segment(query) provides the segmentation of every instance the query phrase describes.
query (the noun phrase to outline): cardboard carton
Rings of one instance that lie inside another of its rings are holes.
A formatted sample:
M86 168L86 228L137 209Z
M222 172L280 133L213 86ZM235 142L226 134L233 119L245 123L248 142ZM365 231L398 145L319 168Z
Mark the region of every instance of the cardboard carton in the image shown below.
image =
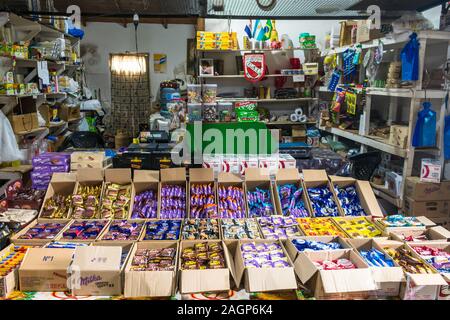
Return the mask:
M352 248L344 238L336 236L302 236L300 237L295 237L295 239L302 239L310 241L315 241L325 243L329 243L336 242L340 244L342 248L343 249L336 249L339 250L344 250ZM292 242L293 239L289 239L285 240L282 240L284 246L290 257L291 261L295 261L298 255L299 254L303 254L303 252L299 252L296 248Z
M214 172L214 173L216 177L220 171L221 173L222 169L222 161L221 156L217 155L212 155L206 156L206 154L203 158L202 168L212 168Z
M259 163L258 162L258 156L256 155L247 155L239 158L239 170L241 175L243 176L245 175L245 171L249 168L258 168Z
M156 193L156 199L159 200L159 171L145 170L135 170L134 175L131 192L131 201L130 206L129 219L133 219L132 215L135 201L135 196L145 191L152 190ZM158 205L157 212L157 218L159 216Z
M25 291L39 291L43 292L64 291L68 290L67 281L68 277L67 273L67 269L71 263L74 250L70 249L42 248L29 248L26 253L23 261L19 269L19 276L20 290Z
M74 194L78 194L78 189L82 186L100 186L100 188L103 188L104 172L100 169L84 168L76 171L76 182L74 190ZM98 200L99 204L98 207L97 217L101 216L100 215L100 207L102 200L102 192L100 192L100 197ZM74 207L72 209L71 216L72 216Z
M336 196L333 188L328 178L327 174L325 170L302 170L303 176L303 181L304 189L306 192L307 203L311 216L316 216L315 215L307 189L322 186L327 186L330 191L332 192L334 201L337 203ZM339 215L339 209L337 209L338 213Z
M213 188L214 202L217 209L217 184L214 178L214 172L212 168L193 168L189 170L189 178L188 189L187 193L190 199L186 202L187 207L188 205L187 212L189 218L195 218L190 216L191 204L190 198L191 196L191 188L193 185L204 184L211 184ZM207 218L218 218L217 210L215 215Z
M278 168L281 169L295 169L296 167L296 159L289 154L279 154L279 163Z
M138 241L140 242L157 241L177 241L181 239L182 237L182 232L184 220L180 219L146 219L144 225L141 235ZM149 222L154 222L157 221L165 221L165 222L169 221L174 222L179 221L180 223L180 228L179 232L178 239L174 240L176 239L152 240L145 240L147 230Z
M406 196L404 204L404 210L407 215L412 216L424 216L430 218L446 218L450 219L450 201L432 201L434 200L426 201L416 201Z
M436 226L423 230L397 230L390 232L390 237L394 240L401 241L405 241L405 237L411 236L418 237L424 235L428 238L427 242L444 242L450 240L450 231L441 226Z
M297 289L297 285L293 265L285 248L280 240L264 240L243 240L235 241L235 274L236 286L239 288L242 282L247 292L261 292L281 290ZM280 268L249 268L244 266L244 260L242 255L241 246L244 243L250 243L248 242L261 243L277 243L281 245L289 263L290 267Z
M290 168L288 169L280 169L275 176L275 181L273 184L273 191L277 213L280 215L289 215L288 213L284 214L282 209L280 196L278 191L278 187L287 184L293 184L297 186L297 188L302 188L303 191L301 196L306 210L308 211L309 216L311 216L310 206L308 205L308 201L307 197L306 192L304 192L302 181L299 173L296 168Z
M271 185L269 169L265 168L264 169L258 168L250 168L246 170L245 179L244 190L245 194L255 191L257 187L262 189L269 190L271 199L271 203L273 204L274 210L273 214L276 215L275 199L274 197L272 185ZM248 217L251 217L249 208L247 200L247 207L246 212L247 210Z
M337 186L344 187L352 185L356 187L357 194L360 201L362 207L367 215L374 217L383 218L383 213L379 205L371 186L369 181L357 180L349 177L329 176L333 189ZM336 193L336 202L341 215L345 217L345 213L338 198Z
M404 196L416 201L445 201L450 199L450 181L442 181L439 183L434 183L420 182L420 177L406 177Z
M221 168L220 172L224 172L231 173L239 174L240 172L240 165L241 165L240 161L240 157L234 155L232 156L222 156L221 159Z
M269 170L269 174L274 175L278 171L279 163L279 159L278 155L267 155L263 156L260 156L258 160L258 164L259 168L263 169L267 169Z
M17 106L13 112L12 111L8 117L12 128L15 134L29 132L39 127L38 117L37 112L36 104L32 97L27 97L23 98L20 98L20 103L17 104ZM20 108L17 107L20 106Z
M70 107L64 104L62 104L60 109L59 112L60 118L65 121L71 121L80 119L81 115L80 114L80 107L79 105L77 106Z
M81 169L91 168L92 169L106 169L110 167L112 163L112 157L108 157L103 160L104 161L98 162L94 161L88 162L71 162L71 166L70 167L71 171L77 171Z
M60 232L55 235L54 238L42 239L21 239L21 236L25 234L31 229L35 227L38 222L37 220L32 221L30 224L10 238L11 243L18 245L29 246L27 245L36 246L44 245L47 243L52 241L58 237L65 228L69 221L67 220L62 220L54 219L50 222L53 223L59 223L63 225Z
M184 186L186 190L186 206L189 207L189 199L188 201L189 194L188 185L186 175L186 170L183 166L183 168L179 168L161 169L160 172L160 179L161 181L159 185L158 196L158 210L159 218L161 218L161 190L164 185L173 185ZM187 213L189 209L186 207L186 213ZM185 219L189 216L186 214Z
M241 187L244 192L244 203L247 203L245 190L243 181L238 175L230 173L221 172L218 176L217 189L218 190L220 186L229 187L227 186ZM245 208L241 208L245 211L245 217L249 216L248 215L247 206L243 207ZM218 205L218 213L221 218L223 216L222 215ZM219 201L219 197L217 192L216 198L218 202Z
M176 293L177 281L177 265L175 265L175 270L173 271L135 271L131 270L133 258L137 249L151 249L156 248L160 249L165 248L175 248L176 250L175 264L177 263L178 259L179 251L178 249L179 243L175 241L154 241L150 242L139 242L134 244L131 250L129 259L125 267L125 278L124 297L166 297L174 295Z
M432 221L426 217L422 216L418 216L420 217L416 217L418 221L422 223L423 225L424 226L404 227L391 227L387 226L383 223L383 219L373 219L374 224L380 229L384 231L387 234L394 231L405 230L424 230L431 227L436 226L436 224Z
M229 274L234 278L234 263L227 246L223 241L217 240L210 240L208 241L202 241L209 243L220 243L224 249L225 263L225 268L219 269L193 270L183 270L181 258L179 260L180 289L179 289L181 294L192 293L211 291L226 291L230 290L231 286L230 284L232 279ZM199 241L189 241L188 240L180 242L180 247L179 254L180 258L184 248L194 247L192 246Z
M96 241L98 242L102 242L106 243L126 245L127 244L133 243L140 240L144 235L145 223L148 220L140 219L134 219L126 220L118 219L114 219L103 229L105 230L101 234ZM112 225L117 221L119 222L126 221L141 226L141 228L137 237L136 240L109 240L105 239L105 237L109 231Z
M106 190L109 183L117 184L125 187L126 186L130 186L130 197L131 195L131 190L132 178L131 169L121 169L116 168L112 169L105 169L104 172L105 177L104 180L102 194L102 200L104 199ZM129 214L129 208L128 211L126 215L127 218ZM131 202L130 205L131 207Z

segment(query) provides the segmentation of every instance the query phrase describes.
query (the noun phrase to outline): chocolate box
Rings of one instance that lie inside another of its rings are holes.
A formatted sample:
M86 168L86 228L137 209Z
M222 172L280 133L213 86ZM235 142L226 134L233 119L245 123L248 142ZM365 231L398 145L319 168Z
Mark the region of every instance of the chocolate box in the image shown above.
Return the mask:
M129 219L133 219L133 212L135 200L136 195L148 190L152 190L156 192L156 199L158 203L156 210L156 217L159 217L159 198L160 200L159 193L159 171L143 170L135 170L134 175L131 192L131 201L130 206Z

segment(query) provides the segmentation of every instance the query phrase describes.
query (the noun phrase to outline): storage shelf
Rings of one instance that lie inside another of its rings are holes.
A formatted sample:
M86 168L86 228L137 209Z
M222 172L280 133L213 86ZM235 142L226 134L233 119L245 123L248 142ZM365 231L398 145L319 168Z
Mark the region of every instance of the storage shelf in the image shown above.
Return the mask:
M298 48L297 46L297 48L277 49L269 49L271 48L263 49L235 49L225 50L215 49L211 50L205 49L195 49L199 52L223 53L227 53L246 52L284 52L297 51L301 51L318 50L318 48L307 49L303 48Z
M402 200L398 197L396 197L390 194L388 190L383 186L377 185L371 182L370 182L373 191L375 195L387 201L393 205L398 208L402 208L403 206Z
M18 136L25 136L29 135L36 134L43 132L47 130L48 132L48 128L46 127L40 127L29 131L15 132L15 135Z
M302 98L282 99L267 99L247 98L243 98L241 99L217 99L217 102L235 102L254 101L260 103L275 103L292 102L313 101L318 100L318 98Z
M203 79L207 79L212 78L212 79L229 78L241 78L245 79L245 76L243 75L219 75L215 76L203 75L199 75L198 77ZM293 77L296 75L291 75L273 74L267 74L263 77Z
M265 122L267 126L268 125L306 125L314 125L318 123L315 121L298 122L286 121L276 121L274 122Z
M401 97L408 98L412 98L414 97L424 99L422 98L438 99L442 99L446 97L447 91L434 89L430 90L418 90L411 88L386 88L366 87L366 95L380 96ZM319 87L319 92L335 93L328 90L328 88L324 86Z

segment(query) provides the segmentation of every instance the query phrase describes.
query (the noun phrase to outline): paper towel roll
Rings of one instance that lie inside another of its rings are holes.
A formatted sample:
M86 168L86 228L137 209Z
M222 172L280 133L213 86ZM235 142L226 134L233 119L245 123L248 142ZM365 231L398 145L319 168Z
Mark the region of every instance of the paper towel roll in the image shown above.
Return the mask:
M295 113L290 115L290 120L293 122L298 122L299 120L299 116Z
M302 108L299 108L295 109L295 114L300 117L301 116L303 115L303 111Z
M302 122L300 123L304 123L308 120L307 119L306 115L301 115L303 116L300 116L298 121Z

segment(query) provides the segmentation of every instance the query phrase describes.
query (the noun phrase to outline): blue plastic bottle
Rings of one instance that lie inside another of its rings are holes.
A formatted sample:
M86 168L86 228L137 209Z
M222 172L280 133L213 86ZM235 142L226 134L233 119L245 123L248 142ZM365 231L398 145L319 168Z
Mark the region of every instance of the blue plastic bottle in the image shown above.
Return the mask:
M413 139L412 143L413 147L436 147L436 112L431 109L431 103L427 101L423 103L423 109L418 112L418 116L414 132Z

